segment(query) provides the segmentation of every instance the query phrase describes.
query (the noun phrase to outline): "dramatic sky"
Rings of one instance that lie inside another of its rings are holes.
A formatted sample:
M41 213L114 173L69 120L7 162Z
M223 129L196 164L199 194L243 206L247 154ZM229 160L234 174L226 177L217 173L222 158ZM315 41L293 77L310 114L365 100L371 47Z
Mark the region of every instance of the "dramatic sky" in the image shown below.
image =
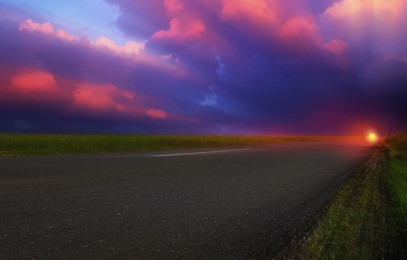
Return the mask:
M371 129L383 132L407 128L407 0L118 0L0 0L0 132L121 132L146 133L269 134L361 134Z

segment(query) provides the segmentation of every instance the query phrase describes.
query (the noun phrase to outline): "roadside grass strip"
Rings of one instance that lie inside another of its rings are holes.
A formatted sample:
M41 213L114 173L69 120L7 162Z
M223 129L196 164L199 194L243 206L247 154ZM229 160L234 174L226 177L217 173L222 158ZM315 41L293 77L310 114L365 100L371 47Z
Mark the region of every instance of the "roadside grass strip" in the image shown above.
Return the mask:
M388 173L385 184L391 201L389 209L387 213L390 220L390 227L392 228L389 233L393 242L389 245L393 248L394 254L394 258L407 259L407 131L406 133L392 136L388 140L386 145L389 147L390 151L389 165Z
M309 259L407 259L407 150L400 149L407 147L407 138L389 138L384 146L375 147L369 160L360 167L338 192L335 199L329 204L325 212L319 219L310 234L294 254L294 258ZM406 143L396 143L402 141Z
M285 142L329 141L340 140L353 137L308 136L213 136L181 135L133 135L127 134L85 135L46 135L0 134L0 156L12 157L17 156L48 155L77 154L112 153L175 149L194 148L229 147L238 147L252 145L258 145Z

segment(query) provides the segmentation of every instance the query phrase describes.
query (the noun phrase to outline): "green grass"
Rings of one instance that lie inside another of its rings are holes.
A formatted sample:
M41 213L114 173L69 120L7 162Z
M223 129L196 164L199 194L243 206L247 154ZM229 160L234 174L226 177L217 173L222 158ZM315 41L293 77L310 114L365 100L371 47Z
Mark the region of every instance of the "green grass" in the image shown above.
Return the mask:
M220 147L241 146L294 141L322 141L339 139L338 137L310 136L218 136L170 135L26 135L0 134L0 156L16 156L39 155L77 154L100 153L111 153L126 152L169 149L190 148Z
M386 144L390 151L390 156L388 162L388 173L386 177L385 182L387 188L388 196L390 199L390 205L387 213L390 221L389 225L391 238L392 241L398 241L389 245L395 253L394 255L402 258L407 259L407 202L407 132L405 133L392 136L387 140ZM399 246L402 246L404 250L400 250Z
M296 258L309 259L403 259L407 259L407 214L407 133L396 137L389 137L385 144L387 148L377 147L368 161L360 167L339 191L324 213L317 222L314 228L299 250L295 254Z

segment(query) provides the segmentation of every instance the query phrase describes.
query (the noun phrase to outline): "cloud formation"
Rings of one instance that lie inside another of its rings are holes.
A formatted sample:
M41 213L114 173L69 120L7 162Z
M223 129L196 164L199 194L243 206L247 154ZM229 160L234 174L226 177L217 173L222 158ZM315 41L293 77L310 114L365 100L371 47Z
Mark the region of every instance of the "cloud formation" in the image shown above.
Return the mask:
M19 92L26 93L42 93L40 92L46 93L53 92L57 90L57 85L53 75L47 72L41 71L27 71L13 76L10 81L11 81L11 86L12 90Z
M19 30L22 31L35 32L39 32L45 34L52 35L52 36L60 38L64 40L71 41L75 40L75 37L71 35L63 30L57 29L59 30L55 30L53 25L51 23L47 22L42 24L34 22L30 19L27 19L27 20L19 25Z
M20 122L37 127L18 127L26 130L47 131L53 128L42 122L40 114L57 120L74 122L71 129L84 129L82 118L87 118L94 123L94 131L240 133L348 133L358 129L377 126L381 131L407 127L404 119L407 115L406 75L407 63L406 2L401 0L379 1L370 0L356 1L349 0L312 2L303 0L204 0L200 1L178 0L105 0L120 12L116 25L124 34L126 39L114 39L101 35L93 41L67 23L62 27L50 21L44 21L32 10L24 12L0 5L6 15L0 25L0 37L5 40L0 42L0 94L3 122L0 129L11 130ZM93 126L85 124L89 131ZM46 109L49 102L51 109Z

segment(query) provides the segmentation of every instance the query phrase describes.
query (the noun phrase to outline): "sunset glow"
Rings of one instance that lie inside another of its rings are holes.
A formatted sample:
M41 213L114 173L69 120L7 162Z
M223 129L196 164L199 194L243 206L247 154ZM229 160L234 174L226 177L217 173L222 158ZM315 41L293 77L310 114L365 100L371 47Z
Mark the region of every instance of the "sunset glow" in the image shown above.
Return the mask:
M0 0L0 132L17 132L21 130L16 122L24 122L26 132L82 132L181 133L228 134L346 134L355 122L382 122L376 131L384 132L407 127L407 51L405 27L407 20L407 3L403 0L380 1L374 0L305 1L261 0L100 0L72 1Z
M368 142L373 143L377 143L379 139L378 135L377 134L373 132L369 132L367 135L367 138Z

